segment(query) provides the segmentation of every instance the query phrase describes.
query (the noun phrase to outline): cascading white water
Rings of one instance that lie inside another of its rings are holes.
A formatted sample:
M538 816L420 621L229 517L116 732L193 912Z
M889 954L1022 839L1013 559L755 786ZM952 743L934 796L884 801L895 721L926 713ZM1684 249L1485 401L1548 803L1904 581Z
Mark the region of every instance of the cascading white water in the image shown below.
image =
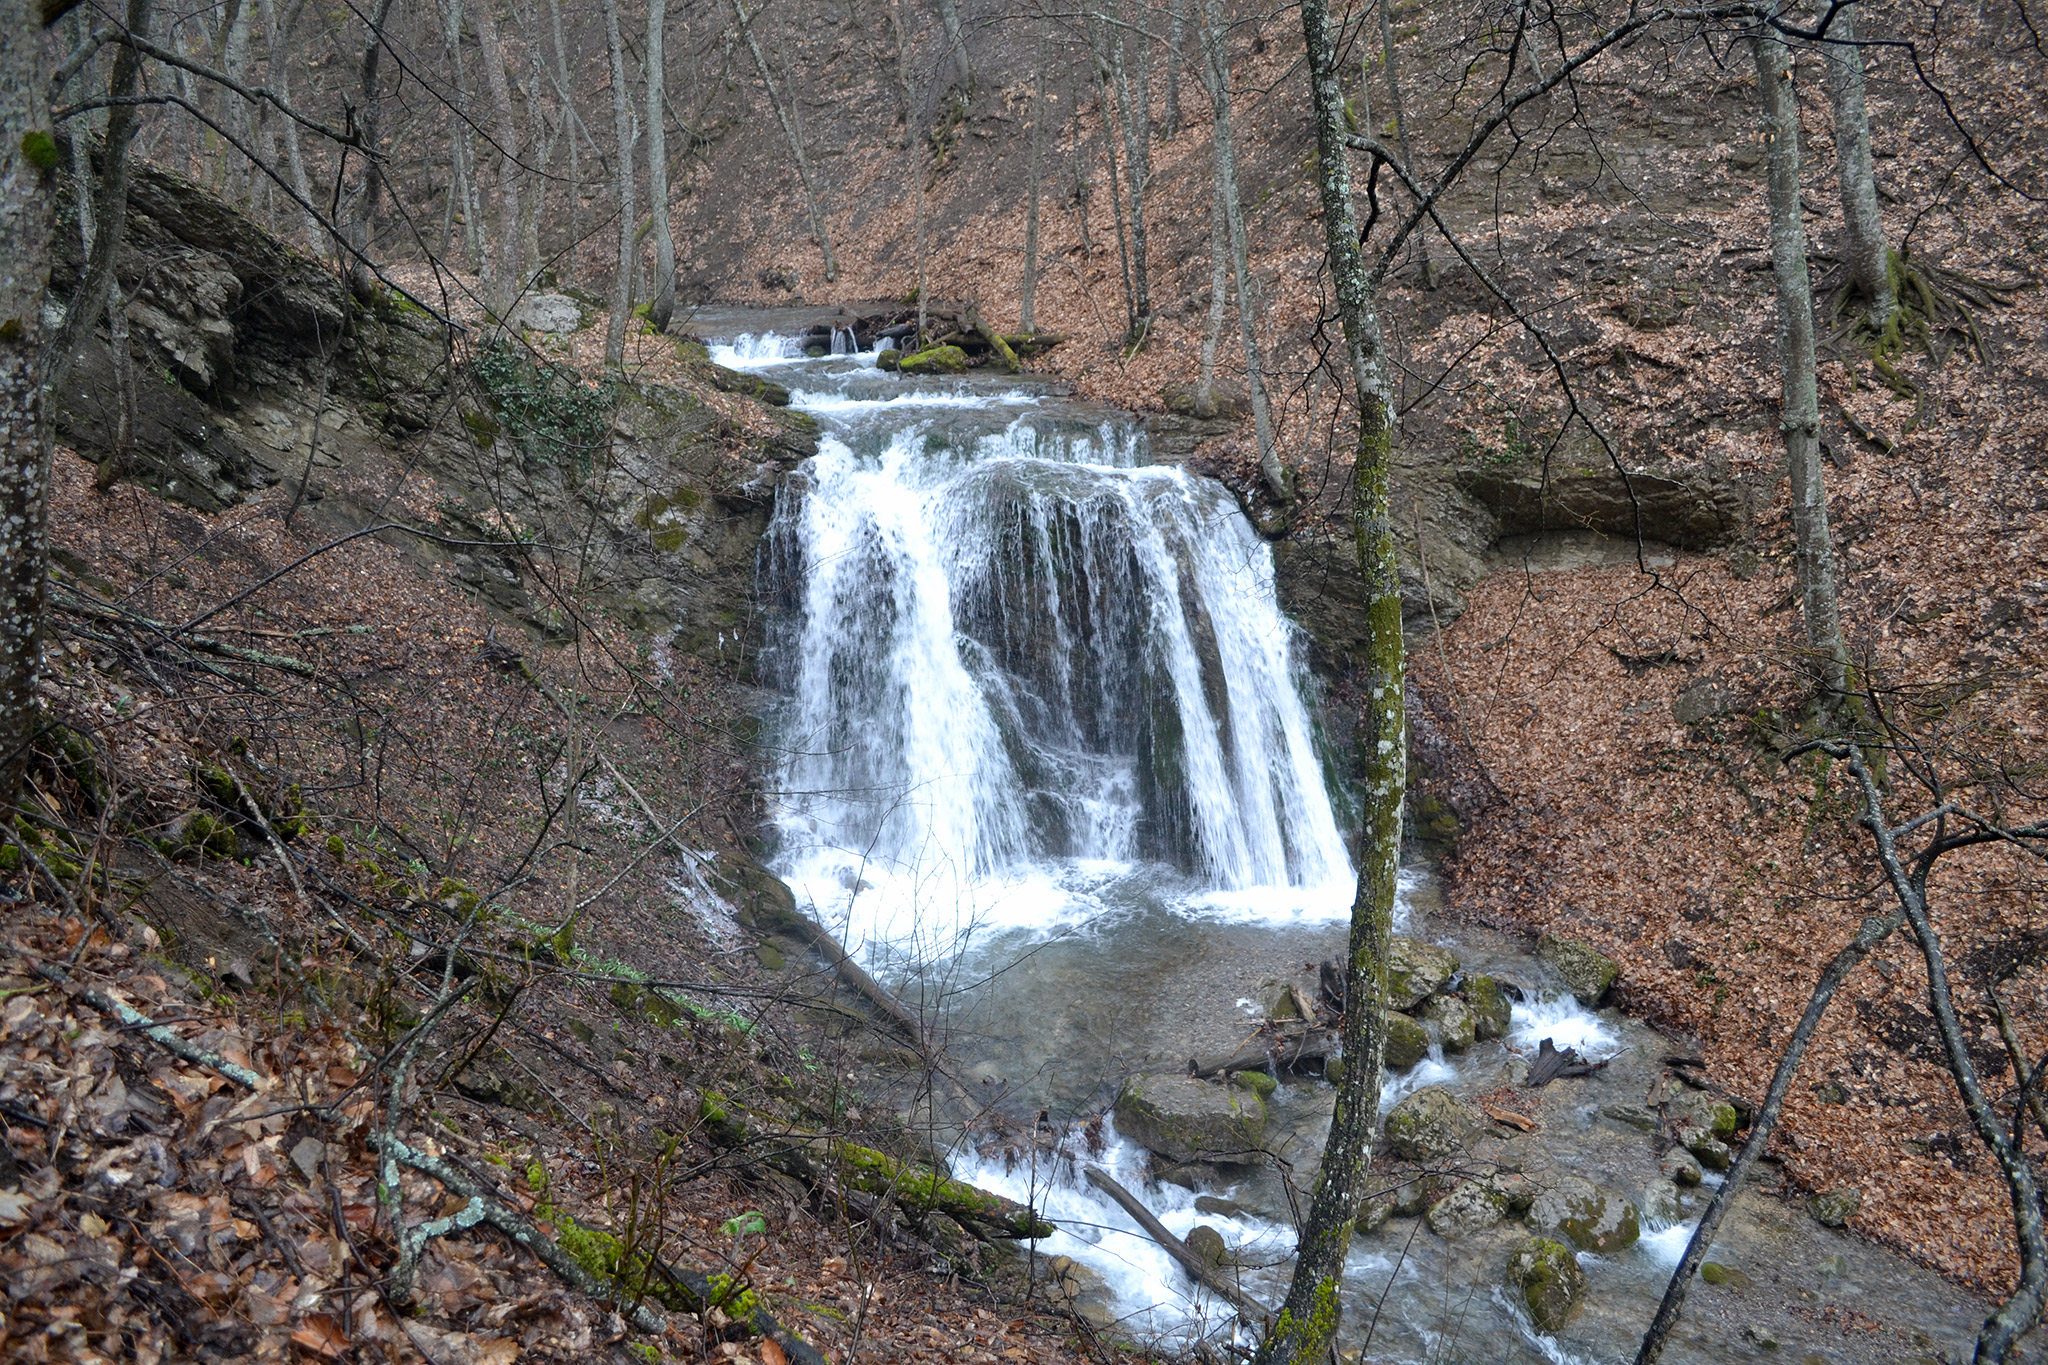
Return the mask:
M784 609L764 670L787 691L773 734L781 748L778 870L849 942L927 957L956 949L971 929L1031 926L1086 915L1092 904L1075 886L1143 864L1171 865L1191 880L1190 904L1260 914L1342 909L1352 874L1319 759L1290 626L1276 604L1271 557L1220 486L1171 467L1145 465L1142 431L1126 421L1087 425L1040 411L1035 393L892 379L842 362L815 362L788 376L796 406L821 421L820 450L781 496L765 562L767 597ZM782 363L789 350L759 337L718 353L732 364Z

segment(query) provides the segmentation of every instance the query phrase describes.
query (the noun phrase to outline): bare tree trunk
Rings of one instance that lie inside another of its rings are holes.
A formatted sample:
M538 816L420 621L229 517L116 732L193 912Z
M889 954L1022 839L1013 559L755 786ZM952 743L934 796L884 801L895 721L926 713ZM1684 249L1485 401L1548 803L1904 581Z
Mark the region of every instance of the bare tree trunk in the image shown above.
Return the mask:
M1205 57L1204 70L1214 113L1213 140L1217 191L1223 204L1238 305L1239 327L1261 473L1271 496L1282 503L1291 500L1291 487L1277 449L1257 335L1257 313L1250 271L1248 239L1237 188L1227 24L1222 0L1204 0L1203 42Z
M1180 95L1185 34L1185 16L1186 0L1170 0L1168 19L1163 136L1169 140L1177 136L1181 128L1183 116Z
M935 0L948 49L948 65L953 72L952 83L959 91L963 99L972 100L973 75L956 0Z
M666 0L649 0L646 61L649 191L655 248L655 276L650 303L650 319L657 332L666 331L673 314L676 295L676 257L671 225L665 127L665 81L664 28Z
M485 233L483 281L486 305L500 322L509 316L524 287L520 245L521 171L514 159L518 145L509 81L493 3L482 3L473 9L480 51L492 100L492 135L499 145L499 225L496 234Z
M898 83L903 104L904 138L902 146L908 148L913 140L913 124L916 118L916 106L913 84L910 73L910 45L908 29L904 19L904 9L910 0L887 0L886 7L896 45L896 66Z
M1797 102L1788 50L1781 39L1767 32L1753 40L1768 144L1768 197L1772 259L1777 297L1783 432L1790 476L1796 564L1808 645L1819 673L1820 690L1830 708L1847 693L1848 658L1839 621L1836 572L1820 449L1813 310L1801 208Z
M1041 168L1047 100L1047 57L1045 24L1041 19L1038 37L1038 72L1029 143L1029 182L1022 279L1020 293L1020 330L1026 333L1035 332L1034 307L1038 269Z
M1883 222L1880 216L1872 163L1869 120L1865 102L1863 61L1857 41L1857 15L1853 5L1836 11L1829 33L1834 40L1825 49L1838 162L1838 183L1843 207L1845 256L1857 291L1866 302L1870 325L1881 333L1898 307Z
M360 67L360 112L357 124L360 140L361 169L349 200L343 232L351 249L347 266L351 288L358 299L368 300L377 285L368 263L372 223L381 190L383 173L379 126L381 95L379 78L382 54L385 46L384 30L395 0L381 0L369 23L369 32Z
M53 179L59 160L45 103L44 34L32 0L0 0L0 243L0 365L0 807L14 804L39 722L36 694L45 606L50 445L45 420L45 338L43 316L51 267Z
M1221 178L1212 176L1212 196L1210 218L1211 295L1201 348L1197 393L1206 401L1212 401L1215 387L1217 358L1229 286L1229 248Z
M1126 68L1124 30L1120 23L1114 27L1109 47L1125 151L1125 172L1128 184L1132 296L1132 318L1126 345L1136 347L1144 341L1152 323L1149 291L1145 198L1151 176L1148 95L1142 70L1135 97Z
M615 189L619 224L618 250L605 343L605 364L615 370L623 367L626 324L631 302L636 250L635 233L636 217L630 100L623 45L618 18L617 0L601 0L610 65L615 146Z
M798 130L787 102L774 81L770 67L756 38L741 0L729 0L730 7L792 154L805 195L811 227L822 253L827 282L837 279L837 266L814 177Z
M114 380L116 408L114 439L96 471L94 489L106 493L131 464L135 429L136 394L125 301L116 268L106 276L104 306L109 328L109 358ZM90 263L99 235L94 198L95 188L85 127L78 127L69 142L82 253ZM67 349L53 352L52 372L65 367L72 352ZM90 25L89 14L74 10L81 39ZM118 91L121 81L118 71L112 86ZM80 309L80 299L73 298L72 311ZM130 30L147 37L146 27ZM55 393L57 384L48 385Z
M248 65L251 18L249 7L238 0L228 0L222 24L218 68L235 81L244 83ZM253 167L248 158L230 148L225 150L223 161L223 197L236 207L246 209L249 205ZM223 121L244 148L255 146L248 102L224 91L222 95Z
M1318 155L1318 186L1325 231L1325 254L1336 296L1359 421L1354 459L1352 516L1367 607L1368 645L1363 665L1360 751L1366 766L1360 785L1364 805L1359 874L1348 952L1342 1038L1345 1066L1285 1305L1256 1355L1257 1365L1318 1365L1330 1351L1342 1311L1341 1278L1359 1210L1368 1191L1372 1150L1378 1127L1387 1001L1387 960L1400 848L1402 803L1406 784L1405 663L1391 506L1392 390L1371 284L1361 252L1351 193L1337 42L1326 0L1302 0L1302 15Z
M568 248L561 253L557 274L558 281L565 286L572 282L575 254L581 242L580 168L577 135L579 120L571 82L559 0L548 0L555 54L557 93L563 104L566 123L567 155L567 204Z
M441 11L444 44L448 52L449 70L453 85L453 107L450 114L450 158L449 217L460 220L467 261L482 275L488 275L482 232L480 196L473 137L469 123L469 91L462 37L463 17L462 0L444 0ZM486 277L485 286L488 301L490 280Z
M1392 0L1381 0L1377 7L1391 107L1394 117L1403 166L1412 181L1416 176L1416 167L1409 127L1409 119L1399 77L1398 55L1391 23ZM1434 288L1436 276L1427 234L1417 234L1416 247L1422 258L1422 281L1425 288Z
M127 230L130 145L135 133L135 105L115 102L109 109L98 185L90 211L93 231L85 269L51 345L44 382L53 393L62 390L81 346L87 344L105 312L110 294L117 292L116 271ZM116 51L109 81L109 97L118 102L136 94L142 61L133 47L123 45ZM125 23L131 31L147 39L151 20L151 0L129 0ZM80 183L81 209L90 187Z
M1099 49L1096 58L1100 97L1103 146L1109 169L1108 181L1112 203L1113 223L1121 273L1126 314L1126 341L1138 331L1136 303L1120 181L1121 174L1117 157L1110 69Z

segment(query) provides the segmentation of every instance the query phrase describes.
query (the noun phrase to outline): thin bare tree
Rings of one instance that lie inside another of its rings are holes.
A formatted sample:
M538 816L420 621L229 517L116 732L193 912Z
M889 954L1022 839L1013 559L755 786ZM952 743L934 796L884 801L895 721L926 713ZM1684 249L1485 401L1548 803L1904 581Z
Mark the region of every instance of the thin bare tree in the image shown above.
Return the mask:
M650 320L656 331L666 331L673 315L676 299L676 254L671 225L666 136L666 93L664 35L666 0L649 0L646 39L646 63L647 154L650 210L655 249L655 275L650 300Z
M813 235L822 252L826 281L837 278L837 263L830 240L818 187L787 97L779 88L741 0L729 0L731 11L783 133L797 169L806 204Z
M380 64L386 44L384 31L396 0L380 0L368 23L368 33L360 65L357 128L359 144L357 178L346 199L342 233L350 250L343 256L351 288L358 299L369 299L377 285L368 260L374 218L383 185L383 158L380 133L381 99Z
M524 288L524 267L521 260L521 169L516 161L518 141L509 79L494 4L482 3L473 8L481 55L492 104L491 136L498 150L498 230L485 235L483 286L486 304L501 321L507 318Z
M1029 180L1023 266L1020 290L1020 330L1027 333L1035 331L1034 308L1039 262L1039 222L1044 131L1048 100L1048 51L1045 22L1040 20L1038 36L1038 72L1029 135L1028 176Z
M610 298L610 309L605 336L605 365L614 370L624 367L624 341L631 304L637 253L634 164L630 90L616 0L601 0L610 69L614 138L614 189L618 228L618 251Z

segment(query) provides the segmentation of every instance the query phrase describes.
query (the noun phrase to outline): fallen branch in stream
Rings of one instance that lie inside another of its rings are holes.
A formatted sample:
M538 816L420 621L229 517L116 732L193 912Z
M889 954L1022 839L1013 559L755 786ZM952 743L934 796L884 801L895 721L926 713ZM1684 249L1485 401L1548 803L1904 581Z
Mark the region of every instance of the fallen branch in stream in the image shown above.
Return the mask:
M1189 1074L1200 1080L1242 1071L1289 1069L1308 1062L1323 1062L1336 1055L1341 1045L1341 1035L1338 1029L1305 1028L1301 1032L1254 1040L1234 1053L1189 1061Z
M1272 1314L1217 1273L1216 1268L1194 1253L1184 1242L1169 1231L1136 1196L1099 1167L1089 1166L1083 1171L1087 1180L1123 1208L1156 1243L1178 1262L1194 1281L1230 1303L1250 1322L1261 1325L1271 1320Z

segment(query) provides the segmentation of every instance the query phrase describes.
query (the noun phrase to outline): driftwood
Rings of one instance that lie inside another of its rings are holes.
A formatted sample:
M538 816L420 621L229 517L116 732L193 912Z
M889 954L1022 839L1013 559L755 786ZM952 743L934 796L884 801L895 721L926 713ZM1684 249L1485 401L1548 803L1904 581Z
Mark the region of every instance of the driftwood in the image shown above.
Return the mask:
M1540 1043L1538 1053L1531 1063L1525 1088L1536 1089L1555 1079L1590 1075L1606 1066L1606 1061L1590 1062L1570 1048L1558 1050L1551 1039L1546 1037Z
M1337 1053L1341 1045L1341 1034L1336 1028L1309 1027L1298 1034L1258 1037L1233 1054L1189 1059L1189 1075L1204 1079L1244 1071L1293 1068L1307 1062L1323 1062Z
M1195 1254L1184 1242L1169 1231L1132 1193L1099 1167L1089 1165L1084 1172L1086 1180L1121 1206L1156 1243L1178 1262L1193 1280L1233 1305L1247 1318L1262 1323L1271 1320L1271 1313L1217 1273L1216 1268Z

